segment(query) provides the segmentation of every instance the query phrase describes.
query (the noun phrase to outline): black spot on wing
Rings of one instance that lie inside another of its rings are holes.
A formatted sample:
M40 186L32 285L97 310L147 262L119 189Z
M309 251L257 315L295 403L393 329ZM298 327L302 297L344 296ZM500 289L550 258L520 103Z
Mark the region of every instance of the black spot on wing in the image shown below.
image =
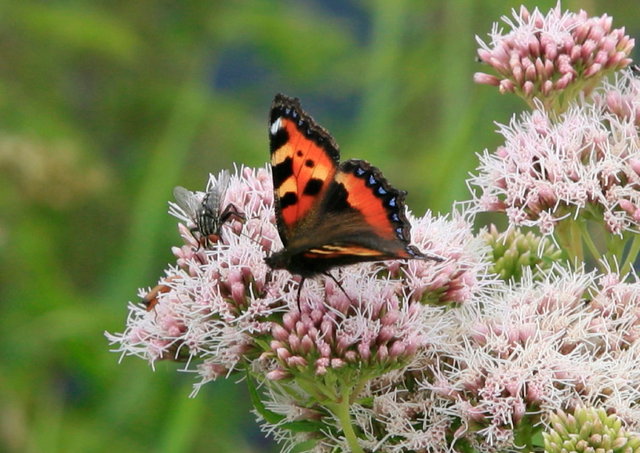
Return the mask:
M287 192L285 195L280 198L280 209L284 209L290 206L294 205L298 202L298 198L296 194L292 192Z
M270 135L270 152L273 153L287 143L289 139L289 135L285 128L281 128L277 130L275 134Z
M293 161L291 157L287 157L287 158L278 164L272 167L274 189L279 188L287 179L293 175Z
M315 164L313 160L309 159L308 158L305 162L305 166L309 168L313 168Z
M330 187L326 197L326 201L325 212L331 212L335 213L347 210L353 209L348 202L348 192L343 184L334 182Z
M318 194L322 188L323 186L323 181L320 179L311 178L307 183L304 188L303 193L305 195L313 196Z

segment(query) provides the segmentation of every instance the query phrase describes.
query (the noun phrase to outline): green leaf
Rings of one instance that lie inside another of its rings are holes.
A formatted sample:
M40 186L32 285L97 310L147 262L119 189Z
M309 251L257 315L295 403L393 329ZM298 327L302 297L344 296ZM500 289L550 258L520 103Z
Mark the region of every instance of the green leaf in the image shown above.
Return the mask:
M537 447L544 447L544 441L543 434L542 430L537 430L532 436L532 444Z
M315 447L319 441L319 439L311 439L300 443L296 445L290 450L288 450L292 453L300 453L308 451Z
M320 432L325 426L324 424L318 421L308 420L302 420L298 421L294 421L285 423L279 426L282 428L287 429L294 432Z
M282 415L281 415L267 409L262 402L254 380L251 376L249 372L246 373L247 379L247 385L249 392L250 398L253 405L256 410L265 420L267 422L271 424L276 424L280 422L286 418Z

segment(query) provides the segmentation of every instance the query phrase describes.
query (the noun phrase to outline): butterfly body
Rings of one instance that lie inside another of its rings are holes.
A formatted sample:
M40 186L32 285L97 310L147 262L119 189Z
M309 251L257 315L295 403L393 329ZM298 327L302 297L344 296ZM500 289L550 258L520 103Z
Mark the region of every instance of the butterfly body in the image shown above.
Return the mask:
M340 163L338 147L330 134L303 111L297 99L277 94L272 106L270 118L270 142L277 224L284 249L267 257L266 262L272 269L285 269L304 278L326 273L332 268L361 262L394 259L439 259L434 255L425 255L410 244L410 226L405 214L404 198L407 193L392 187L377 168L362 160L351 159Z

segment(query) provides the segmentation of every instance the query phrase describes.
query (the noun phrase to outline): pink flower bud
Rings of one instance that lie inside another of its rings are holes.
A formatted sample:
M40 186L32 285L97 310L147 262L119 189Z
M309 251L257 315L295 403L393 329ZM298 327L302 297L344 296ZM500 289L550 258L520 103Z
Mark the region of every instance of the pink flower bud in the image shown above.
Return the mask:
M346 362L338 358L333 358L335 359L331 359L331 367L335 369L337 369L341 368L346 365Z
M635 213L636 209L636 207L631 201L624 199L622 199L618 201L618 205L624 210L628 213L631 214Z
M298 351L300 347L300 341L301 343L300 337L294 334L290 334L288 337L289 348L293 351Z
M584 71L583 75L586 79L593 76L602 70L602 65L598 63L594 63L591 65Z
M307 315L303 315L302 320L297 322L295 326L295 331L297 335L301 337L307 334L310 326L314 325Z
M389 341L395 334L395 329L389 326L385 326L381 328L379 333L377 339L378 342L383 343Z
M506 79L504 79L500 81L499 86L499 90L501 94L510 93L508 92L513 92L515 87L514 83L510 80Z
M350 351L346 351L344 355L345 360L350 363L354 363L357 359L357 353L354 351L352 350L348 350Z
M530 81L526 81L523 85L522 89L523 89L524 94L529 97L530 95L531 97L534 91L535 87L535 85Z
M294 330L294 329L299 318L297 313L293 312L288 312L284 314L282 319L282 323L285 329L290 331Z
M526 413L526 405L523 400L519 399L517 399L511 404L513 404L513 408L512 419L515 424L519 423L522 419Z
M306 354L308 354L314 347L314 342L308 337L310 336L305 335L302 339L300 343L300 349L301 353Z
M361 360L367 361L370 359L371 355L370 345L365 342L361 342L357 347L358 353L360 356Z
M271 371L266 374L266 378L270 380L275 381L285 379L290 377L289 373L285 371L280 369L276 369L276 370Z
M276 350L276 354L279 359L285 361L291 356L291 354L286 348L282 347Z
M488 64L492 56L491 52L485 49L479 48L477 51L478 56L480 60ZM482 83L484 82L480 82L478 83Z
M378 348L378 350L376 354L376 359L380 362L384 362L389 356L389 352L386 346L383 345Z
M396 358L404 354L406 350L406 346L403 342L399 341L395 341L389 350L389 355L392 357Z
M281 326L275 323L272 329L272 335L275 339L281 341L279 342L285 341L288 337L289 334L287 330L286 330Z
M284 347L284 343L279 341L272 340L270 343L270 348L275 351L276 350Z
M307 362L303 357L299 356L291 356L293 357L289 357L286 361L288 366L294 368L304 368L307 366Z
M494 86L498 86L500 82L499 78L493 75L491 75L484 73L478 72L474 74L473 79L474 82L480 84L485 84Z

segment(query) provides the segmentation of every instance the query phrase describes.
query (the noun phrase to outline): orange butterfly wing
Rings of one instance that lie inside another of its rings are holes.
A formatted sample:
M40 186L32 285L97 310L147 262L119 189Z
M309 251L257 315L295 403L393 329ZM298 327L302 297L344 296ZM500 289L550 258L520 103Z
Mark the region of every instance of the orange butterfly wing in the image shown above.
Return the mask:
M305 217L326 191L336 172L339 156L337 145L327 131L315 123L301 108L297 99L289 98L283 95L277 95L272 105L270 130L271 160L274 188L279 220L287 231L291 232L301 219ZM282 241L286 243L284 236Z

